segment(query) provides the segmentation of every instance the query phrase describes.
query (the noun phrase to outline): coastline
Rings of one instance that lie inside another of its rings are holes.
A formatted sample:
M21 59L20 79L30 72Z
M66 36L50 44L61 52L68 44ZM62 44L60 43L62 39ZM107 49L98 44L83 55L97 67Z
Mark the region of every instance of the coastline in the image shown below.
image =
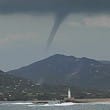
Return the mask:
M74 100L73 104L74 102L77 103L86 103L99 102L110 102L110 98L90 98L86 99L74 99ZM0 101L1 102L33 102L31 103L36 102L45 102L43 103L48 102L55 102L53 101L58 102L61 100L39 100L35 101L31 100L24 100L26 101L22 100L16 100L12 101Z
M94 98L90 99L75 99L75 102L78 103L84 103L97 102L110 102L110 98Z
M68 102L79 103L87 103L100 102L110 102L110 98L90 98L92 99L88 98L90 99L74 99L74 101L70 101ZM53 102L53 100L38 100L34 102L38 102L42 103L45 102L43 103L48 102ZM60 100L56 100L56 102L60 102ZM32 100L32 102L33 102L33 101Z

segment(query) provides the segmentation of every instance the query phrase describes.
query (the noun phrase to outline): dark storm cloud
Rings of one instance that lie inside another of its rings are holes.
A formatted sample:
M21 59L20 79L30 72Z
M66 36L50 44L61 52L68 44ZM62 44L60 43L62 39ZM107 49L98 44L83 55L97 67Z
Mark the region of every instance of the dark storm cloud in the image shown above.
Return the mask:
M110 10L110 0L0 0L0 12L3 13L20 12L30 12L28 11L37 12L46 12L44 13L49 12L55 12L64 11L62 10L69 12L109 12Z
M73 13L94 13L92 14L99 13L109 13L110 11L110 0L0 0L0 13L4 14L17 13L48 13L53 13L57 16L55 18L55 22L54 24L48 40L47 49L50 46L60 25L64 20L68 14Z

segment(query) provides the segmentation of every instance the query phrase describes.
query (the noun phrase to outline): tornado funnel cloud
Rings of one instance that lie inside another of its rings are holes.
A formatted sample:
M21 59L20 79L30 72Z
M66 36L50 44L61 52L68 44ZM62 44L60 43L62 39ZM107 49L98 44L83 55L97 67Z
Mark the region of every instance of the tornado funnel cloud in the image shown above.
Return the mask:
M58 13L57 15L56 13L54 24L51 32L48 39L47 44L47 49L50 47L52 43L57 32L60 26L64 20L67 15L68 14L62 13Z

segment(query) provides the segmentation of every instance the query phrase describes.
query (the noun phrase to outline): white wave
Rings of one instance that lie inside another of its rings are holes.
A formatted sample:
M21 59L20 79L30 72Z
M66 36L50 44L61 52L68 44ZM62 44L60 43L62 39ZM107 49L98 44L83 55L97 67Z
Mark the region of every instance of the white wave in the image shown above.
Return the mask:
M78 103L67 102L66 103L62 103L50 104L32 104L27 106L31 106L29 107L37 106L69 106L77 104Z
M27 106L31 107L37 106L39 105L31 104Z
M77 104L78 103L67 102L65 103L63 103L59 104L61 103L55 104L53 105L57 106L68 106Z
M30 102L12 102L14 103L10 102L8 103L6 102L0 104L1 105L26 105L33 104Z
M28 105L33 103L30 102L24 103L20 102L16 102L18 103L11 103L9 104L21 105Z

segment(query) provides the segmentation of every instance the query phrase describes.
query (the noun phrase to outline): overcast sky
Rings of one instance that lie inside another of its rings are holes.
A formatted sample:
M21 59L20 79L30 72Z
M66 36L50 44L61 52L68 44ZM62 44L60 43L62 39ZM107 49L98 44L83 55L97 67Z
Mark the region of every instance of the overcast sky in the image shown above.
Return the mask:
M108 0L0 0L0 68L5 71L10 70L24 66L32 63L49 56L57 53L61 54L72 55L78 57L86 57L95 59L100 60L110 60L110 50L109 52L110 44L110 1ZM60 24L49 49L47 51L46 48L47 42L52 29L56 18L60 20Z

